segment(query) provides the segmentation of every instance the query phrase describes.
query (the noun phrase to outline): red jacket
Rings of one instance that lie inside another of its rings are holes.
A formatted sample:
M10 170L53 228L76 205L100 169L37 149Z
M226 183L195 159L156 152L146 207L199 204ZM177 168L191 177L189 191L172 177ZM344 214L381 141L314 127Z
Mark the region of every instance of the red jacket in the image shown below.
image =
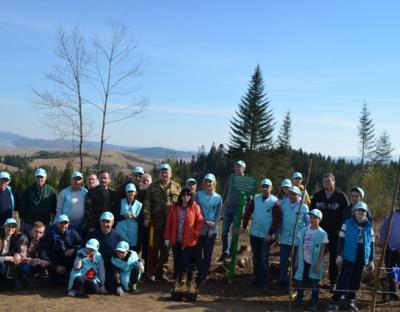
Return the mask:
M201 234L203 226L203 219L200 207L194 202L191 206L187 207L187 210L183 226L183 234L182 247L184 248L196 246L198 242L198 239ZM178 204L175 204L169 211L167 216L164 233L164 240L169 240L172 245L175 246L178 236L178 230L180 207Z

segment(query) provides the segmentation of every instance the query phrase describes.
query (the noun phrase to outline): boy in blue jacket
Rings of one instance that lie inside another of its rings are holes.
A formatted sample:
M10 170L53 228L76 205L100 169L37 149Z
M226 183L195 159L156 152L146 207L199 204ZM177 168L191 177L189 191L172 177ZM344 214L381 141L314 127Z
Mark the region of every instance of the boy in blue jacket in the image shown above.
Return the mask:
M310 225L302 229L297 236L298 244L297 256L295 264L296 268L295 279L298 281L297 286L297 297L295 302L295 306L299 307L302 303L304 292L304 287L307 286L307 283L311 284L312 290L311 303L310 301L311 311L317 311L317 305L319 294L319 283L323 275L323 269L325 249L329 242L327 234L319 225L319 224L322 219L322 213L319 209L314 209L309 212Z
M124 295L124 291L131 291L136 294L138 293L137 284L139 280L141 275L144 271L144 267L143 260L139 258L139 257L135 251L129 249L129 245L126 241L122 241L117 244L114 254L111 259L112 267L112 275L114 279L117 295L121 296Z
M355 303L356 292L360 287L363 272L365 267L372 272L374 268L374 234L372 224L367 218L368 206L363 202L358 202L353 208L354 215L343 223L339 235L336 263L341 268L337 288L328 307L328 311L336 311L338 308L338 302L343 295L346 295L348 310L357 311L358 309Z

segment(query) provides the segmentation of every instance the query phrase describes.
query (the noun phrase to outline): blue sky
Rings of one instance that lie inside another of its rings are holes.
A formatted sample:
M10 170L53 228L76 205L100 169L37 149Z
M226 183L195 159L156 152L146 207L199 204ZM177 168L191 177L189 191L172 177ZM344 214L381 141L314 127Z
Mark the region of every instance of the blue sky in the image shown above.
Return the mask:
M378 134L385 130L389 132L396 154L400 149L399 123L400 107L400 20L398 16L400 5L398 1L196 1L1 1L0 22L1 47L0 52L0 105L3 118L0 130L37 138L54 138L53 134L42 124L44 112L33 109L29 101L32 97L31 87L42 88L46 86L43 77L58 62L53 52L56 41L55 29L59 26L69 29L77 25L88 35L96 32L101 34L107 32L107 21L114 20L128 27L138 42L137 54L145 64L144 75L138 78L137 85L141 87L136 95L146 97L151 101L148 110L138 118L111 125L108 129L109 143L136 146L161 146L195 151L203 144L207 150L212 143L229 143L229 122L248 86L248 82L257 64L261 66L268 96L278 129L287 110L291 110L293 125L292 147L332 155L358 155L357 124L363 101L367 101ZM98 132L94 131L91 140L98 140ZM96 121L101 116L93 115Z

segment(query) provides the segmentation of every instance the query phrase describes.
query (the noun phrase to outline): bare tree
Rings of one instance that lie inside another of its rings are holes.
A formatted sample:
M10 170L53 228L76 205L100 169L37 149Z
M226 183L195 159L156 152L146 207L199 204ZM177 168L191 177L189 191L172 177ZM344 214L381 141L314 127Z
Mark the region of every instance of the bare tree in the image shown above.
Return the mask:
M84 119L83 108L85 101L82 95L82 78L84 78L90 59L85 47L85 38L78 26L67 33L61 26L57 31L57 42L55 52L56 55L61 62L60 66L54 66L53 70L45 75L46 80L50 82L53 88L41 91L33 88L34 98L33 103L40 109L45 109L47 113L47 121L44 123L57 135L64 137L72 136L74 142L76 134L79 139L80 170L83 171L83 143L85 135L85 125L90 123Z
M100 110L102 117L100 147L97 168L100 170L104 146L107 139L105 135L107 125L131 118L135 117L146 109L147 103L147 99L132 99L129 104L113 103L109 101L113 97L124 98L135 93L138 89L135 85L136 79L142 72L142 62L136 56L137 43L130 35L126 28L120 24L111 23L110 28L111 30L109 38L105 38L95 35L92 42L94 48L90 78L92 85L98 93L101 99L100 105L92 101L91 104Z

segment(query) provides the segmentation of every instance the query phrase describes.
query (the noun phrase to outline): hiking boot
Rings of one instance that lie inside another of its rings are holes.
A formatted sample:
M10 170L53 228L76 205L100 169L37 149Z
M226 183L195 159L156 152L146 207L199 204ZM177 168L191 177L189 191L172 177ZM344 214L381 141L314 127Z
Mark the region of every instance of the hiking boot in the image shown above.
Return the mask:
M223 253L218 259L217 261L219 262L223 262L231 257L228 255L229 254Z
M19 290L20 290L24 287L23 286L21 282L20 278L17 278L13 280L13 288Z
M256 278L254 277L248 281L248 285L250 285L254 286L258 284L258 282Z
M76 297L76 293L77 294L75 290L72 290L68 291L68 296L72 297Z
M355 303L355 300L349 300L346 307L348 309L346 310L353 311L358 311L358 308Z
M132 293L135 294L139 294L140 292L137 288L137 284L133 284L131 288Z
M318 312L318 308L316 304L314 305L310 305L310 311L313 312Z
M331 300L327 307L326 312L334 312L338 311L338 304L336 300Z
M301 307L302 307L302 299L298 298L296 298L296 300L294 302L294 306L298 308Z

